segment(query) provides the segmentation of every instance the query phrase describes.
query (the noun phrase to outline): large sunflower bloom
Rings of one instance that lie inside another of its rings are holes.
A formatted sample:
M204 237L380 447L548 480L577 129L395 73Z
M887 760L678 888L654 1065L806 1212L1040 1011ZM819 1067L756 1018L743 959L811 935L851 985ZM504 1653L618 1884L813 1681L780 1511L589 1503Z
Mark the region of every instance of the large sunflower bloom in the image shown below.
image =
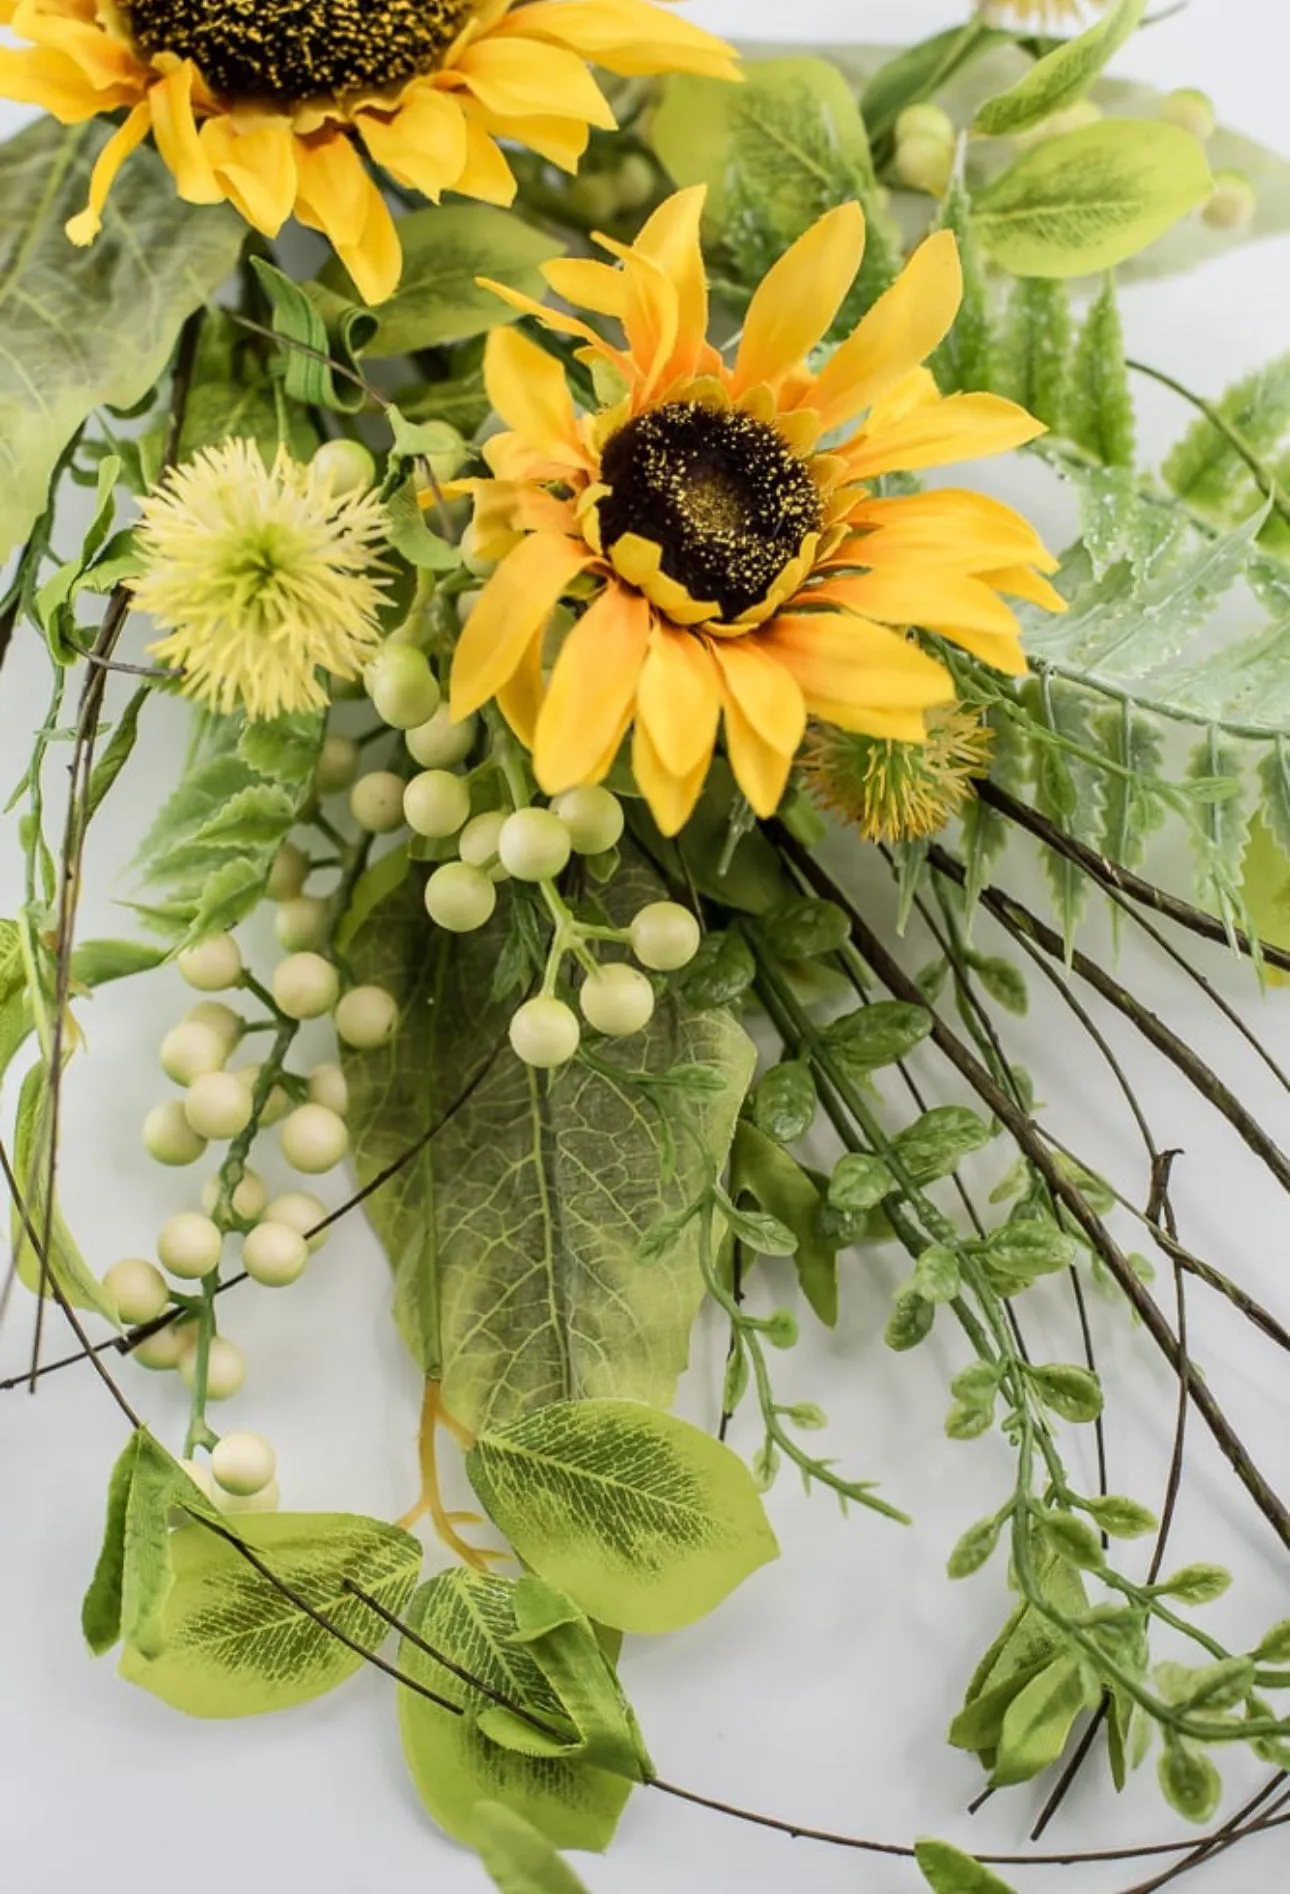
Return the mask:
M942 635L1012 675L1025 671L1018 626L1002 592L1060 608L1061 600L1039 573L1057 565L1028 524L1005 505L971 492L944 490L884 499L872 490L879 476L1005 451L1044 431L1024 409L989 393L941 397L921 362L950 329L962 292L956 244L948 232L924 241L899 279L817 371L806 360L832 324L861 262L865 221L854 202L828 212L775 265L752 298L732 366L706 341L707 291L699 238L703 190L680 191L655 212L631 249L606 242L622 266L569 258L546 265L547 281L565 300L621 322L627 346L615 347L586 323L493 284L510 303L578 341L619 400L580 419L557 360L512 328L492 332L484 364L491 401L510 429L485 444L493 479L472 481L476 550L501 561L474 605L454 656L450 707L461 718L492 697L533 752L538 783L550 794L604 777L630 728L634 776L665 833L680 829L697 799L723 722L728 760L752 808L766 816L777 806L809 716L877 738L921 742L926 709L954 698L948 671L906 634L912 624ZM543 640L557 600L585 603L543 684Z
M526 145L564 169L575 170L592 126L613 128L614 116L588 69L588 61L625 75L675 70L733 78L736 55L721 40L643 0L0 0L0 20L29 45L0 48L0 96L42 106L68 125L125 108L127 115L102 152L92 176L89 205L68 227L73 241L86 244L96 235L112 181L128 156L151 132L184 200L201 204L228 200L257 229L272 238L292 214L329 237L365 299L377 303L394 292L402 264L397 229L358 147L401 184L436 201L448 189L494 204L509 204L517 187L498 140Z

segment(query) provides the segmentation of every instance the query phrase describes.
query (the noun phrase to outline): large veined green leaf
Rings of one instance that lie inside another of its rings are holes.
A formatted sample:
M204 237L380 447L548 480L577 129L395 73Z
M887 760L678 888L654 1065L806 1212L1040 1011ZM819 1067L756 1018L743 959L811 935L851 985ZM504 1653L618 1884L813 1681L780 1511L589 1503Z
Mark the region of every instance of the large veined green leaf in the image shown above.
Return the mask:
M639 1093L576 1062L548 1077L517 1061L505 1034L516 996L497 1002L490 995L512 897L504 893L495 925L469 936L448 936L427 922L418 878L411 878L376 907L349 950L356 978L381 984L399 996L405 1024L391 1045L374 1052L346 1052L351 1130L359 1178L367 1184L439 1124L416 1157L374 1195L367 1208L395 1271L397 1320L409 1348L429 1376L441 1379L447 1411L475 1432L572 1396L618 1394L666 1406L687 1358L691 1325L704 1295L694 1225L679 1233L669 1252L642 1268L636 1251L646 1229L687 1206L705 1180L692 1139L679 1139L675 1175L663 1176L657 1121ZM606 1056L656 1072L680 1063L708 1063L728 1080L723 1094L687 1101L718 1161L723 1161L753 1065L753 1047L723 1011L695 1013L668 997L647 1030ZM662 891L652 874L630 853L605 895L610 909L625 916Z
M778 1548L748 1468L727 1446L680 1419L635 1402L585 1399L551 1406L500 1429L482 1433L467 1459L468 1472L483 1504L528 1566L558 1587L598 1621L630 1632L661 1633L680 1628L706 1614L751 1572L777 1555Z
M216 1511L176 1460L142 1427L134 1432L114 1467L110 1482L104 1536L98 1563L82 1607L82 1628L91 1650L101 1655L122 1639L150 1658L160 1651L166 1604L173 1582L171 1512L176 1505L217 1520Z
M1015 1894L1014 1888L974 1858L950 1844L938 1840L926 1839L915 1843L916 1863L927 1885L936 1894Z
M497 1713L496 1695L558 1729L567 1719L567 1707L523 1638L516 1614L516 1586L512 1581L458 1569L437 1574L414 1594L404 1618L412 1634L400 1647L400 1665L407 1673L465 1712L457 1715L404 1686L397 1695L404 1752L415 1786L431 1816L453 1836L472 1842L475 1813L480 1801L496 1801L533 1826L551 1846L599 1850L608 1845L633 1783L570 1753L529 1753L494 1740L480 1727L483 1719ZM431 1645L486 1688L480 1690L426 1654L421 1644Z
M55 1199L52 1203L49 1192L50 1140L53 1128L49 1066L42 1059L28 1071L20 1091L14 1141L14 1168L22 1195L23 1211L13 1204L10 1224L17 1274L26 1287L38 1293L43 1279L47 1295L61 1294L72 1306L95 1311L117 1328L121 1327L113 1299L87 1265ZM29 1230L34 1229L38 1243L32 1242Z
M270 1712L309 1701L337 1686L361 1666L363 1655L338 1639L257 1571L230 1543L197 1522L172 1535L168 1546L174 1576L162 1617L157 1655L150 1658L128 1645L120 1665L121 1675L185 1713L202 1718L229 1718ZM265 1514L240 1517L236 1531L271 1571L322 1616L365 1650L376 1650L388 1635L388 1624L348 1589L351 1581L393 1614L399 1614L413 1592L421 1560L420 1542L400 1528L353 1514Z
M501 1894L587 1894L584 1884L536 1828L499 1802L481 1802L475 1810L471 1838L486 1869Z
M514 309L475 280L486 276L540 299L545 287L538 266L560 254L561 246L513 212L472 204L428 207L403 217L398 223L405 261L398 289L376 312L376 334L364 342L364 354L371 357L398 356L470 337L517 318ZM345 268L334 258L323 271L321 282L335 293L350 288Z
M45 507L50 477L67 442L96 406L131 407L151 388L166 365L183 321L212 295L236 263L246 227L229 208L187 206L176 195L173 179L160 158L145 149L135 153L118 180L105 212L102 232L91 247L75 248L63 227L86 203L90 170L113 128L104 121L69 129L45 118L0 148L0 560L21 542Z
M1016 275L1071 277L1112 268L1149 244L1211 193L1212 178L1203 148L1192 136L1167 123L1119 119L1105 121L1043 141L973 196L977 237L996 262Z
M1023 132L1083 97L1113 54L1128 40L1142 18L1148 0L1120 0L1110 11L1081 34L1051 50L1018 84L987 102L978 110L973 129L981 135L994 136Z

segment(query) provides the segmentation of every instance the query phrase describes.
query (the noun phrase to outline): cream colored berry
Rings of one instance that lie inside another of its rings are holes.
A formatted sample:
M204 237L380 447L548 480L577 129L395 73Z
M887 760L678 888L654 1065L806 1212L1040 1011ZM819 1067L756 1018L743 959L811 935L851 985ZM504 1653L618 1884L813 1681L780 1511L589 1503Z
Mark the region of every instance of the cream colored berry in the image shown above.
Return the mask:
M266 1207L266 1219L289 1227L305 1238L311 1254L321 1249L327 1241L328 1231L317 1227L325 1222L329 1214L325 1205L313 1194L301 1191L293 1191L280 1194Z
M245 1381L246 1363L242 1350L234 1343L221 1335L211 1337L207 1367L206 1391L209 1400L218 1401L231 1398L239 1392ZM179 1364L181 1376L190 1388L195 1384L199 1353L194 1346L184 1352Z
M217 1509L226 1516L251 1513L277 1512L280 1504L280 1493L278 1480L273 1479L257 1493L247 1496L237 1496L216 1488L214 1496Z
M1202 143L1207 142L1215 131L1217 120L1213 103L1207 94L1196 88L1180 88L1167 95L1159 103L1157 114L1161 120L1177 125Z
M183 1023L199 1024L215 1032L225 1043L227 1052L231 1052L237 1045L245 1029L245 1020L224 1002L212 1000L204 1000L196 1004L185 1013Z
M364 686L376 712L383 722L397 729L406 730L423 724L434 714L440 704L440 690L424 652L406 644L391 642L386 645L364 672Z
M493 914L497 899L495 886L487 873L464 862L446 863L434 871L426 883L424 898L428 915L440 926L451 932L471 932L483 926Z
M897 117L894 130L897 144L913 137L926 137L952 146L956 138L954 122L942 108L930 103L920 103L905 108Z
M338 438L322 443L314 453L311 465L336 496L367 490L376 483L376 464L372 454L362 442L348 438Z
M161 1372L179 1370L184 1358L194 1345L196 1337L196 1324L190 1321L180 1322L168 1322L129 1350L130 1358L149 1370Z
M287 1225L264 1220L248 1233L243 1243L242 1262L248 1275L263 1286L274 1287L288 1286L299 1278L307 1265L309 1253L304 1236Z
M183 1101L170 1100L152 1109L145 1119L142 1133L145 1150L157 1161L171 1167L186 1166L198 1160L207 1148L207 1141L193 1130L186 1118Z
M656 971L673 971L688 965L698 950L701 936L698 921L688 909L671 902L654 902L640 909L630 924L630 940L632 951L644 966Z
M224 1064L229 1048L227 1040L213 1026L194 1021L184 1021L170 1030L161 1041L160 1062L165 1075L178 1084L187 1086L202 1075L218 1071Z
M600 854L614 847L622 836L625 820L621 801L609 791L597 784L573 789L556 798L551 806L568 830L574 851L583 855Z
M421 772L408 783L404 792L403 810L406 823L418 834L431 839L443 839L458 833L470 815L470 791L465 779L446 770L432 769Z
M166 1281L154 1264L143 1258L125 1258L112 1265L104 1274L103 1285L116 1308L122 1322L131 1326L140 1326L155 1320L168 1306L170 1294Z
M184 1096L184 1111L188 1124L197 1135L209 1141L223 1141L237 1137L252 1120L252 1101L246 1089L233 1073L218 1071L207 1073L193 1081Z
M181 952L177 957L178 970L188 984L199 991L212 992L224 990L237 984L244 969L240 949L230 933L213 935Z
M253 1222L263 1214L268 1200L268 1191L264 1179L254 1170L246 1169L233 1194L231 1207L236 1216L246 1222ZM216 1174L207 1180L203 1188L201 1200L203 1210L209 1216L214 1216L221 1194L220 1177Z
M179 1463L185 1473L206 1500L213 1501L215 1497L215 1485L210 1464L190 1459L183 1459ZM183 1524L187 1516L178 1507L172 1517L172 1524Z
M325 944L327 933L329 904L324 898L301 894L279 905L274 917L274 934L279 945L289 953L308 951Z
M350 789L357 775L361 758L359 746L351 738L331 733L324 739L315 772L314 783L317 793L324 797Z
M579 1002L584 1018L599 1031L613 1037L626 1037L640 1031L652 1016L655 1004L654 993L649 979L637 969L622 963L608 963L588 975L579 991Z
M442 705L427 721L405 733L405 743L414 760L424 768L448 768L464 760L472 748L478 729L478 720L473 715L454 723L446 705Z
M265 891L267 899L275 903L294 898L301 892L310 871L310 859L306 852L288 840L280 845L271 867Z
M1223 232L1236 232L1250 226L1258 210L1258 197L1252 182L1244 173L1234 170L1221 170L1215 174L1215 189L1201 211L1202 219L1210 227Z
M566 1063L577 1051L580 1039L580 1028L576 1014L564 1003L554 998L538 996L518 1007L509 1024L510 1042L516 1054L525 1064L539 1068L555 1067Z
M275 1478L277 1465L275 1449L264 1436L250 1431L236 1431L223 1436L210 1451L210 1471L216 1483L227 1493L246 1498L259 1493Z
M272 988L274 999L281 1012L298 1021L323 1017L334 1010L340 995L340 978L336 967L322 956L312 952L303 952L289 956L279 963L273 974Z
M282 1154L291 1167L306 1174L321 1174L335 1167L344 1158L349 1146L349 1135L344 1121L339 1115L323 1106L311 1103L295 1108L283 1122L280 1135Z
M267 1128L276 1124L286 1115L291 1103L289 1096L282 1086L275 1084L270 1091L259 1119L260 1128ZM258 1063L244 1067L237 1068L233 1075L253 1099L259 1084L262 1067Z
M476 816L466 823L458 839L458 851L461 861L473 867L484 868L497 867L499 875L504 876L505 871L497 860L500 831L507 819L507 811L493 810Z
M507 817L499 833L498 851L501 862L509 874L520 880L533 882L553 878L562 872L569 860L572 846L570 831L553 810L535 807L517 810Z
M199 1279L211 1273L219 1264L223 1241L222 1233L210 1217L194 1212L182 1212L169 1218L162 1226L157 1239L157 1253L162 1264L171 1274L182 1279Z
M399 1016L398 1002L390 992L376 985L354 987L342 997L336 1009L335 1022L337 1033L343 1043L358 1050L371 1050L382 1046L392 1038L397 1028ZM332 1107L344 1114L344 1104Z
M922 135L914 135L897 144L894 163L901 181L911 189L937 196L943 195L948 188L954 165L955 154L953 145Z
M337 1062L325 1062L314 1068L308 1078L308 1101L326 1107L342 1117L348 1112L349 1090L342 1067ZM338 1007L337 1022L339 1027L340 1011Z
M390 833L403 826L403 798L404 784L402 778L389 771L374 771L361 776L353 786L350 799L351 813L360 827L371 833Z

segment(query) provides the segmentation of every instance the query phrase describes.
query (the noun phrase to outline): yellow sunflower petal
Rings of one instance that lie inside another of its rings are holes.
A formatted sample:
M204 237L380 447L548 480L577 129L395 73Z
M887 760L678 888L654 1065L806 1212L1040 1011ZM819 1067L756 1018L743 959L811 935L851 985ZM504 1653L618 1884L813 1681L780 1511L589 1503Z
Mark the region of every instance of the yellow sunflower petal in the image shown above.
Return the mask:
M738 56L728 44L698 26L674 17L646 0L559 0L553 4L521 8L510 14L497 31L554 41L623 76L676 71L730 79L739 78Z
M524 293L496 280L480 276L475 281L482 287L486 288L523 314L534 317L545 327L559 333L579 338L589 344L599 355L616 364L623 360L621 352L614 349L588 324L553 308Z
M589 127L584 119L547 114L511 118L490 113L491 128L496 137L527 147L569 173L575 173L589 143Z
M779 754L791 758L795 753L805 732L807 712L800 688L794 675L773 657L757 636L714 642L712 649L728 695L757 736Z
M967 651L992 667L1009 676L1025 676L1030 667L1018 637L965 627L961 624L947 625L929 624L926 629Z
M356 116L357 128L370 155L398 181L435 201L458 181L467 160L467 129L461 103L448 92L428 84L408 90L394 115L363 111Z
M500 327L490 331L485 351L484 366L485 386L492 406L535 452L553 461L574 466L586 464L579 441L574 406L561 363L513 327Z
M942 400L921 402L885 426L872 425L847 457L853 478L866 479L891 471L915 471L957 460L991 456L1019 446L1046 432L1044 425L1014 403L992 394L956 394Z
M828 330L858 270L864 249L865 231L863 212L853 201L830 210L799 238L769 271L750 301L733 373L733 387L737 393L760 383L773 384L801 361Z
M83 246L92 242L102 226L102 216L111 187L123 163L148 135L151 122L149 107L145 101L134 108L101 150L91 173L87 208L66 222L66 234L72 243Z
M1005 503L971 490L946 488L917 494L876 500L866 496L851 505L851 525L866 529L862 540L850 542L836 557L840 564L850 553L858 564L878 564L908 559L960 566L971 572L1016 565L1033 565L1043 571L1056 571L1059 562L1046 548L1030 523Z
M818 720L859 734L891 742L920 743L927 741L927 729L923 711L863 709L848 703L821 698L812 705Z
M614 542L608 555L615 570L627 583L645 594L658 609L675 622L682 625L696 624L719 616L720 607L716 601L695 601L679 581L673 579L662 570L660 546L634 533L626 533Z
M198 71L191 61L184 61L151 88L148 97L155 140L162 157L174 176L178 193L186 202L208 204L222 201L225 195L200 140L193 108L193 91Z
M864 728L848 719L871 711L918 710L953 699L955 692L948 672L914 643L888 629L847 613L814 612L783 615L758 636L767 651L797 679L809 711L848 728Z
M676 776L688 777L702 760L710 757L715 742L721 707L720 685L711 655L700 637L659 620L654 627L637 692L637 713L662 764Z
M854 332L833 354L802 401L818 414L824 432L860 414L931 354L951 328L962 296L962 279L956 240L951 232L941 231L930 237L917 249L895 283L874 304Z
M667 837L679 832L689 818L703 786L712 759L706 755L686 777L678 777L668 770L656 752L644 727L638 722L633 733L632 770L637 786L641 791L660 830Z
M373 305L387 299L397 286L402 268L401 247L397 229L383 197L353 145L344 136L330 132L309 140L297 140L298 187L295 210L298 219L326 234L363 298Z
M1047 579L1031 569L1029 565L1017 565L984 571L979 575L984 582L996 590L1035 604L1055 613L1064 613L1069 609L1068 602Z
M921 565L880 568L831 578L813 596L821 601L840 605L879 622L897 626L914 625L935 628L954 625L970 630L1019 639L1020 629L1011 610L991 587L979 578L951 569Z
M527 748L532 749L543 696L542 658L543 650L543 637L540 631L530 642L511 677L498 689L496 701L511 728Z
M541 787L550 795L587 781L617 746L624 720L630 712L649 641L651 614L648 602L633 592L611 583L602 591L568 633L556 661L538 720L534 750L534 769Z
M707 189L701 185L676 192L653 212L636 239L632 249L657 265L672 286L676 309L675 345L671 356L659 365L659 380L665 383L696 372L707 351L708 303L707 279L700 241L700 225Z
M465 116L466 144L466 159L453 188L462 194L497 206L509 206L514 199L518 185L504 155L478 114L468 111Z
M0 47L0 96L16 102L39 106L65 125L80 123L99 113L136 100L141 89L138 83L122 83L115 91L102 88L73 59L50 49Z
M586 548L570 538L534 533L509 552L486 583L464 627L453 661L451 688L451 712L459 720L492 698L519 666L530 643L546 623L562 593L591 560Z
M556 294L566 301L599 314L622 318L626 304L626 278L621 270L592 259L562 257L542 266L542 275Z
M744 714L733 694L727 691L724 704L727 753L736 781L755 813L764 819L773 815L782 798L792 764L792 753L784 754L767 742Z
M205 120L199 134L201 145L225 194L247 221L270 238L276 236L293 211L297 189L296 144L289 120L262 120L240 127L230 115L222 114Z
M493 33L468 45L453 69L487 114L508 118L548 114L557 103L562 113L607 131L615 128L615 118L583 59L564 47L531 39L507 39Z

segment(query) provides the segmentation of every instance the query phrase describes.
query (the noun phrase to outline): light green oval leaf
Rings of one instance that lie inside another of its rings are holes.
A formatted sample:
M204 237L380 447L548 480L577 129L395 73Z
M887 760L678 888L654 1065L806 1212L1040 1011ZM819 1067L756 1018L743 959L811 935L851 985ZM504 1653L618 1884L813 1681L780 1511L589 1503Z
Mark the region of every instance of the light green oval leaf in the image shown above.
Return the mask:
M528 1565L574 1600L592 1618L623 1630L646 1634L673 1631L703 1616L758 1567L777 1556L779 1550L751 1476L742 1461L721 1443L672 1415L622 1400L587 1400L550 1406L504 1429L482 1435L466 1460L471 1481L490 1515Z
M13 1163L22 1198L22 1212L15 1201L9 1215L13 1252L19 1278L29 1290L53 1296L59 1291L73 1307L92 1310L119 1330L121 1326L114 1301L87 1264L57 1202L49 1194L52 1099L49 1068L41 1059L27 1072L20 1090L15 1130Z
M926 1883L937 1894L1015 1894L1015 1890L971 1856L947 1843L935 1840L921 1840L915 1843L915 1859Z
M400 1645L400 1669L466 1712L459 1716L403 1686L397 1696L404 1753L415 1786L430 1815L451 1835L473 1843L475 1814L481 1801L498 1801L557 1848L603 1849L609 1843L632 1786L628 1779L593 1766L575 1754L528 1755L493 1740L482 1728L483 1713L497 1709L494 1698L445 1669L409 1637ZM417 1591L404 1614L410 1631L496 1694L558 1728L566 1719L566 1707L520 1634L515 1607L516 1587L511 1581L458 1569L439 1574Z
M1060 1758L1077 1715L1087 1706L1087 1693L1079 1661L1073 1656L1063 1655L1036 1677L1013 1699L1004 1715L992 1781L1001 1787L1033 1779Z
M1199 1825L1208 1822L1214 1814L1221 1798L1222 1784L1218 1770L1206 1752L1182 1741L1166 1738L1158 1763L1158 1774L1162 1792L1171 1806L1187 1820Z
M161 1626L159 1655L151 1659L127 1645L119 1668L122 1676L188 1714L209 1719L258 1715L307 1702L331 1690L355 1672L363 1660L266 1579L223 1538L196 1523L172 1535L169 1544L174 1577ZM375 1651L389 1634L387 1624L347 1588L351 1580L393 1614L401 1612L415 1585L423 1553L417 1540L400 1528L355 1514L249 1514L237 1520L237 1533L278 1577L364 1650Z
M501 1803L486 1801L477 1805L470 1837L488 1874L502 1894L588 1894L584 1884L539 1831Z
M1119 4L1082 34L1062 44L1039 60L1021 81L1006 92L986 102L977 113L972 129L986 136L1013 134L1028 129L1083 97L1111 57L1135 31L1145 10L1147 0L1119 0Z
M1069 277L1112 268L1149 244L1211 193L1212 179L1203 149L1187 132L1163 122L1108 120L1043 142L973 197L974 222L979 240L997 264L1017 275Z
M144 1653L154 1657L161 1647L165 1608L173 1581L171 1516L176 1505L215 1518L214 1509L179 1464L143 1427L135 1431L114 1467L110 1482L104 1536L96 1569L82 1605L82 1627L91 1651L100 1656L122 1638Z

